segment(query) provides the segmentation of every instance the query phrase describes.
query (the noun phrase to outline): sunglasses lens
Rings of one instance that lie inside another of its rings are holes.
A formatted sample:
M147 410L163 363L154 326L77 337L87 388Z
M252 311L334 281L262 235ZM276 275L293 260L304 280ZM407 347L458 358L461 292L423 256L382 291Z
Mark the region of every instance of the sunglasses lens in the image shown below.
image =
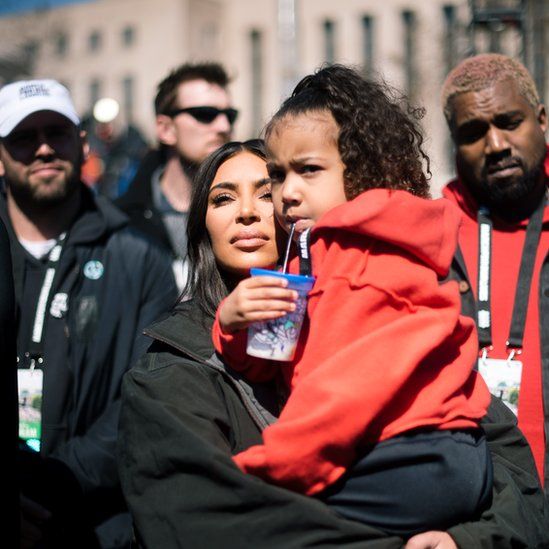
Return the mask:
M232 108L229 108L224 111L231 125L235 122L236 118L237 118L238 112L237 110Z
M200 107L192 107L178 110L173 112L171 116L175 116L181 113L187 113L197 120L199 122L205 124L210 124L221 114L225 114L230 124L232 125L236 119L238 114L238 110L231 108L223 109L219 109L215 107L205 106Z
M195 118L199 122L207 124L213 122L220 112L219 110L213 107L195 107L197 108L188 109L189 114Z

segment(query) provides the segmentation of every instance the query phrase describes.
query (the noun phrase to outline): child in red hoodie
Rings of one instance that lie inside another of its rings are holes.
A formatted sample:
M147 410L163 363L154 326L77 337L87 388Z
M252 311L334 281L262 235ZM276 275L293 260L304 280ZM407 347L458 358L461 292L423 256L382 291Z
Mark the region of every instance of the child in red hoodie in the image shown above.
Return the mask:
M491 499L491 460L479 423L491 400L484 382L473 368L478 353L474 321L460 315L460 300L456 282L444 282L455 250L460 214L446 199L431 200L423 169L422 138L414 117L406 114L384 85L366 81L350 68L334 65L304 78L267 126L266 137L275 216L285 229L293 224L298 234L310 228L310 248L315 285L309 295L307 315L294 361L283 363L246 356L246 327L254 321L275 319L294 309L297 294L278 277L252 277L241 282L219 307L213 334L215 347L231 366L256 382L282 373L291 392L277 423L264 430L264 442L235 456L236 464L244 471L291 490L320 497L345 516L406 537L425 530L442 529L477 517ZM290 272L298 272L297 257L290 262Z

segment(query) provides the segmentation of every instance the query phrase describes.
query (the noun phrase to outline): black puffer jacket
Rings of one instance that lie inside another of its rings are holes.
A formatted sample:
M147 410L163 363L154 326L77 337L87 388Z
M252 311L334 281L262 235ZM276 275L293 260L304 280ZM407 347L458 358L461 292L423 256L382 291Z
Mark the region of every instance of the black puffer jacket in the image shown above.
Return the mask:
M170 317L145 330L154 341L146 354L124 378L119 446L119 465L123 490L134 518L136 534L141 546L148 549L203 548L337 548L384 548L402 547L403 541L362 524L342 519L321 502L265 483L252 476L242 474L233 463L230 456L260 441L261 431L269 417L259 390L272 395L274 388L256 386L254 391L214 357L210 336L211 318L205 318L193 301L179 305ZM495 467L494 503L479 522L456 526L450 532L461 548L549 547L543 494L536 479L534 464L527 444L504 407L494 401L485 425Z
M0 220L0 393L0 435L3 441L3 454L5 470L17 474L17 393L15 329L14 331L15 304L9 240L4 224ZM16 483L12 476L5 484L1 495L2 507L6 513L3 537L9 545L11 539L15 548L19 532L19 496Z

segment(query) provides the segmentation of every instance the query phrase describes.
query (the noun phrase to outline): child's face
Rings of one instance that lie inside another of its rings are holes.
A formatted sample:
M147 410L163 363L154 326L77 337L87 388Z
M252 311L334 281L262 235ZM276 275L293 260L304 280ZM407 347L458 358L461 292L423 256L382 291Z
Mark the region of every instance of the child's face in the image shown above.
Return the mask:
M296 116L286 116L277 123L269 136L267 144L269 155L267 167L272 183L272 194L275 213L281 225L288 231L292 223L296 223L295 232L299 233L312 226L327 211L347 201L344 190L344 165L340 157L337 144L339 130L335 121L329 112L311 112Z

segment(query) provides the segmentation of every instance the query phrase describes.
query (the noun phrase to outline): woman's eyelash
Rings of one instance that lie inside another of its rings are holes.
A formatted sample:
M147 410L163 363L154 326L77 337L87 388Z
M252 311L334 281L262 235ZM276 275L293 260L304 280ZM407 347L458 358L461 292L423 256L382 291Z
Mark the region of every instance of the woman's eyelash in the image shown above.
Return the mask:
M211 201L214 206L220 205L232 199L232 197L228 194L219 194L213 197L212 197Z

